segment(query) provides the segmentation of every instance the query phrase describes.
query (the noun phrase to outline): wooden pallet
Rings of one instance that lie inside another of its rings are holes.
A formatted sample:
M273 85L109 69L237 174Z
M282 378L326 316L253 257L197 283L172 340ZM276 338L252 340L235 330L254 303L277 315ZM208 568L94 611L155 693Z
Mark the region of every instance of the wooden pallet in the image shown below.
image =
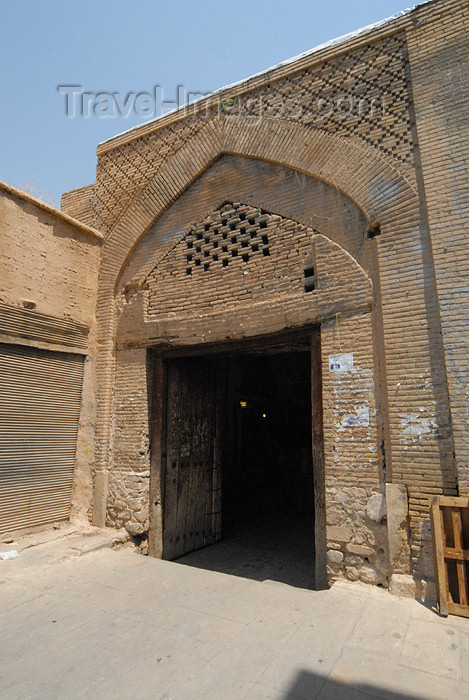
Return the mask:
M450 614L469 617L469 498L442 496L438 496L433 499L431 507L433 546L437 587L438 605L440 614L446 616Z

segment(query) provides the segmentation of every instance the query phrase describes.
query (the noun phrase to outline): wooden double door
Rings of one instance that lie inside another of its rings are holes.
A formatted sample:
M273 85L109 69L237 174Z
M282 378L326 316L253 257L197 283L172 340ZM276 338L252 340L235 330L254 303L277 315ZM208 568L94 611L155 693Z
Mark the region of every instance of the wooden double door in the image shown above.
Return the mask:
M163 516L162 523L162 554L164 559L176 559L184 554L211 544L221 538L220 427L220 408L218 398L219 375L216 364L204 358L185 358L164 361L164 429L161 437L163 450L162 493Z
M200 357L166 358L153 357L152 428L152 458L151 463L149 553L153 556L172 560L218 541L222 535L222 463L225 469L233 459L232 427L229 417L233 396L229 389L232 366L223 355ZM314 328L310 337L312 430L309 434L313 467L316 582L317 588L326 585L325 507L320 340L319 328Z

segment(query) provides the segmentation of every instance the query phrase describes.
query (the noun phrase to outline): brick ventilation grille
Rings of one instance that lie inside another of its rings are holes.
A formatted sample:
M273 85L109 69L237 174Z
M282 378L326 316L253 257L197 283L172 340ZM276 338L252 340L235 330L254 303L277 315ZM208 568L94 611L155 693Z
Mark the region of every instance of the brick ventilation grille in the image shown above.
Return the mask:
M395 35L295 73L242 96L243 109L248 109L253 115L258 114L262 95L262 114L275 119L276 109L281 116L282 104L287 106L285 118L334 134L359 138L401 163L412 164L412 140L409 110L410 102L407 75L407 59L405 39L399 35ZM102 230L109 229L158 170L205 125L205 117L188 117L184 120L139 138L99 156L94 204L95 225ZM324 99L334 104L348 96L354 96L355 106L351 114L345 118L336 110L318 120L317 99ZM362 98L370 105L373 99L379 101L384 99L384 115L381 109L367 110L359 115L358 104Z
M186 235L185 240L187 248L186 258L187 262L186 274L192 274L195 267L200 267L204 272L221 264L225 268L238 257L245 263L260 257L270 255L268 229L269 215L261 210L238 204L227 203L203 222L190 228Z
M314 230L296 222L248 205L226 202L200 222L189 226L182 238L163 260L151 271L146 280L149 291L148 314L153 315L169 313L191 314L198 313L208 313L221 305L233 306L241 302L266 301L283 295L304 294L304 265L310 258L312 250L311 246Z

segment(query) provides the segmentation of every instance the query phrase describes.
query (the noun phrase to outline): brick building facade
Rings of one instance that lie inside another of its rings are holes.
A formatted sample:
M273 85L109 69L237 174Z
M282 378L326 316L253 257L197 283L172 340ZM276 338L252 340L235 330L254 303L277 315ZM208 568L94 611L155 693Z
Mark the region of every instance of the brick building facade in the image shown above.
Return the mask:
M340 576L386 586L418 588L433 577L428 503L434 494L469 494L467 347L465 325L469 303L467 285L467 105L469 4L460 0L431 0L390 20L320 48L99 145L96 183L64 195L61 210L104 234L96 311L99 334L97 369L98 403L91 511L95 524L123 526L154 555L172 557L216 540L221 535L226 484L238 479L233 501L248 501L253 482L240 486L246 440L255 454L264 431L250 407L259 405L260 417L277 416L269 440L277 440L275 479L283 479L276 492L304 491L298 469L301 449L312 442L311 484L316 550L316 583L321 586ZM279 436L287 419L281 405L309 419L308 431L287 449ZM273 377L260 388L248 387L249 368L264 363ZM312 399L307 409L292 397L287 377L295 378ZM267 469L257 499L269 491L272 503L286 507L270 489Z

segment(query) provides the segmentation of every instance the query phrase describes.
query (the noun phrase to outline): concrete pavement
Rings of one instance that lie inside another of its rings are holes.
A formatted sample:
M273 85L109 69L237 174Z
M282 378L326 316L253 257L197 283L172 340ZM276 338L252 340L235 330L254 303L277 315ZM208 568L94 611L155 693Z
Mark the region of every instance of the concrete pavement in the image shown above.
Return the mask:
M355 699L386 698L446 699L469 698L469 620L456 617L441 619L435 612L413 600L397 598L382 590L355 584L335 584L330 591L314 592L271 581L257 581L175 563L147 558L128 550L102 549L67 561L29 565L19 559L0 563L0 697L10 700L63 698L182 699L274 699L351 698Z

